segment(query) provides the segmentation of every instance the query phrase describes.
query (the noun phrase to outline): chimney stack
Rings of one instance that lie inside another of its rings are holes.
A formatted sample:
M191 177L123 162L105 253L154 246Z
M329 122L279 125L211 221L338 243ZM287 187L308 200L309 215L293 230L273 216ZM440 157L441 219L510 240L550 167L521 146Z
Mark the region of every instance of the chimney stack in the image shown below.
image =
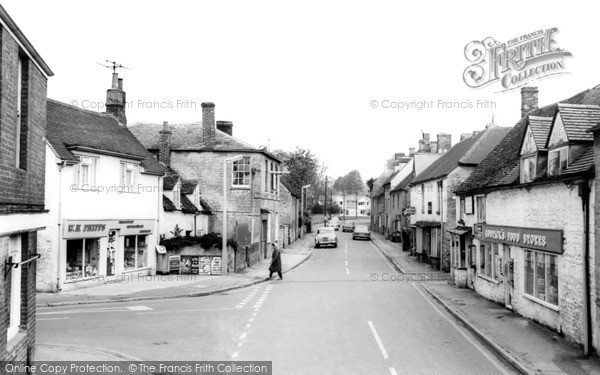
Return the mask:
M521 90L521 117L523 117L531 111L538 109L538 87L523 87Z
M431 148L431 152L434 153L438 153L438 141L431 141L430 144Z
M469 138L474 134L470 133L461 133L460 141L462 142L464 140Z
M123 90L123 79L118 77L118 73L113 73L112 78L112 84L111 88L107 90L106 105L106 113L110 114L115 117L118 121L120 125L125 126L127 125L126 110L126 94Z
M416 148L412 147L410 148L409 149L409 156L412 157L415 153L415 149Z
M170 144L170 137L172 133L169 128L168 121L163 121L163 127L161 131L159 131L160 136L159 139L159 161L165 164L166 166L170 166L170 151L171 153Z
M209 150L213 150L215 145L216 130L215 125L215 119L214 110L215 104L211 102L204 102L201 104L202 110L202 131L204 147Z
M231 121L217 121L216 124L217 129L223 132L228 134L228 135L232 136L232 129L233 125Z
M451 134L445 133L438 133L437 136L438 152L443 153L447 152L452 146L451 141Z

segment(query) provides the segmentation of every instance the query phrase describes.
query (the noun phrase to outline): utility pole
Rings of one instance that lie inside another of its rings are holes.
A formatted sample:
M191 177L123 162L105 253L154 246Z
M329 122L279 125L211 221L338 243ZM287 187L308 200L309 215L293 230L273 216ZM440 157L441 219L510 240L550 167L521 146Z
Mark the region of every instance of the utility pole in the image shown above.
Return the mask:
M327 217L327 188L328 178L326 175L325 181L325 185L324 202L324 221L326 221Z

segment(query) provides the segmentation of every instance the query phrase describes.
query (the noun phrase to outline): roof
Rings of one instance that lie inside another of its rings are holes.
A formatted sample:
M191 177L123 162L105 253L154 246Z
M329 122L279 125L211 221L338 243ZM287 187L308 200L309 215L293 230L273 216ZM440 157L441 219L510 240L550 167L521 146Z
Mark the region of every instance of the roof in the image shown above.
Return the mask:
M173 190L176 185L178 180L179 180L179 176L175 176L168 176L164 177L163 182L163 189L168 191Z
M600 106L596 105L564 104L559 102L558 109L569 141L593 141L593 134L587 131L589 129L600 123Z
M527 126L527 115L519 120L506 137L494 148L464 182L455 190L456 193L465 194L469 192L510 185L518 182L519 174L520 152L523 138L525 134ZM570 104L600 104L600 85L579 93L560 102ZM533 116L542 117L553 117L558 107L556 103L536 109L530 112L529 117ZM578 161L574 161L573 165Z
M385 181L382 185L383 186L390 184L391 184L392 180L398 175L401 169L394 171Z
M373 185L373 189L372 196L374 198L379 196L383 194L384 192L383 186L388 179L394 172L394 170L386 170L374 181Z
M401 181L398 185L391 190L391 192L395 192L403 190L407 188L411 181L413 177L412 174L409 174L405 179Z
M507 127L492 126L483 131L483 133L475 143L464 155L459 161L459 164L468 165L478 165L497 144L510 132L511 128Z
M173 202L167 197L163 195L163 207L164 211L169 212L176 211L177 209Z
M121 126L115 118L108 114L86 110L57 101L48 98L47 103L47 121L46 136L48 141L62 160L73 162L79 162L79 158L71 151L77 147L99 154L105 153L135 160L140 160L145 172L162 175L166 172L166 168L158 162L134 136L126 127Z
M188 199L186 195L181 195L181 211L184 213L194 214L198 213L211 214L213 209L200 197L200 204L202 209L200 210ZM164 211L169 212L177 211L177 209L173 202L167 197L163 194L163 207Z
M208 214L210 214L214 211L213 210L210 206L205 200L200 197L200 204L202 208L202 212Z
M281 179L280 180L283 186L290 192L292 196L299 198L301 198L301 194L299 189L291 182L287 176L288 175L282 175Z
M193 194L199 182L198 180L182 180L181 185L181 194L185 195L189 195Z
M445 153L422 172L418 175L415 178L411 183L412 184L422 183L431 180L444 177L449 174L452 170L458 166L459 162L476 142L476 141L480 139L484 132L478 132L477 134L458 143Z
M200 212L194 204L188 199L186 195L181 194L180 198L181 200L181 211L184 213L189 213L194 214Z
M170 144L171 150L188 151L220 151L243 152L253 152L262 153L275 160L280 161L277 157L265 149L255 147L215 128L215 142L214 149L208 150L204 142L201 122L195 122L193 123L169 124L169 130L171 131ZM129 129L142 144L149 150L158 150L159 146L160 132L163 128L163 124L153 123L138 123L129 126Z
M530 116L529 115L528 119L535 143L538 149L545 149L548 138L552 124L554 118L550 117Z
M2 24L15 36L16 40L20 43L24 50L39 68L43 71L45 75L49 77L54 75L52 71L33 46L13 20L5 9L0 5L0 19Z

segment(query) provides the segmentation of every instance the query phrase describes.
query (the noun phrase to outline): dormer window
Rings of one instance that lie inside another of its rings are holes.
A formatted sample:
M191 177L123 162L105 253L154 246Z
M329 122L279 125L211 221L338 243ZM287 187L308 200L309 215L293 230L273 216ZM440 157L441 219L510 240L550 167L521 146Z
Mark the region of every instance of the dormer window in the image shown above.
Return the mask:
M568 166L568 147L564 147L553 150L551 150L548 155L548 175L552 176L561 174Z
M531 156L522 157L521 160L521 169L520 167L521 174L520 178L522 183L526 183L531 182L536 178L536 155L529 155Z

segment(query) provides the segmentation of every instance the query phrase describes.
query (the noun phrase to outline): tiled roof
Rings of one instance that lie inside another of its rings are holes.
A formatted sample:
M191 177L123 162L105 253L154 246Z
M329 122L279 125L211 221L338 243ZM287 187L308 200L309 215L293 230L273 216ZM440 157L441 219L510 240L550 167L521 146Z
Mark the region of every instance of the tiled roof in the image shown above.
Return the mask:
M283 186L290 192L292 196L299 198L301 198L301 194L299 189L293 185L287 176L288 175L283 175L280 180Z
M478 165L485 157L488 153L492 151L503 138L510 132L511 128L507 127L492 126L484 130L483 133L475 143L468 150L460 160L459 163L465 165Z
M169 212L176 211L177 209L176 207L171 200L167 197L163 195L163 207L164 211Z
M144 159L140 162L147 173L162 174L166 172L165 167L160 164L133 135L127 128L120 126L116 119L110 115L91 111L79 108L50 99L47 99L47 126L46 135L47 139L60 158L66 161L79 162L78 157L72 153L71 148L76 147L83 147L108 152L120 154L124 157L130 156L134 159Z
M186 195L181 194L181 211L184 213L189 213L194 214L199 212L199 211L193 203L188 199Z
M167 176L163 178L163 189L168 191L173 190L179 179L179 177L175 175L176 176Z
M413 177L412 173L406 177L395 187L391 190L391 192L395 192L400 191L406 189L409 185Z
M509 133L498 145L480 164L462 184L457 188L456 192L463 194L489 188L504 186L513 184L518 182L519 176L520 151L527 124L527 115L519 120ZM572 97L561 101L561 103L574 104L591 104L596 105L600 104L600 84L591 89L583 91ZM553 117L558 107L556 103L529 112L529 116L546 117Z
M564 125L568 140L571 141L593 141L593 134L587 131L589 129L596 125L600 122L600 106L596 105L588 105L566 104L558 104L558 109Z
M538 149L546 149L546 144L552 124L553 118L549 117L529 116L528 119L529 123L533 136L535 142Z
M477 134L458 143L445 153L422 172L414 178L411 184L416 184L425 182L431 180L444 177L449 174L452 170L458 166L459 162L467 152L476 142L482 136L483 132L478 132Z
M170 137L170 146L172 150L201 151L206 151L204 142L201 122L178 124L170 124L169 129L172 133ZM235 151L258 152L263 153L274 159L280 161L274 155L264 149L254 147L215 128L215 141L214 150L219 151ZM159 146L160 132L163 128L163 124L153 123L138 123L129 126L129 129L142 144L149 150L158 150Z
M589 171L590 169L594 167L594 149L593 145L589 145L579 158L572 163L562 174L565 175L576 174Z
M209 204L204 200L205 199L200 198L200 204L202 208L202 213L208 214L212 214L213 211Z
M185 195L189 195L193 194L198 184L198 180L182 180L181 185L181 194Z
M373 190L372 197L374 198L379 196L383 194L384 192L383 186L388 179L394 172L393 170L386 170L374 181L373 186Z
M396 170L386 179L382 186L384 186L388 184L391 184L392 180L399 174L400 170Z

